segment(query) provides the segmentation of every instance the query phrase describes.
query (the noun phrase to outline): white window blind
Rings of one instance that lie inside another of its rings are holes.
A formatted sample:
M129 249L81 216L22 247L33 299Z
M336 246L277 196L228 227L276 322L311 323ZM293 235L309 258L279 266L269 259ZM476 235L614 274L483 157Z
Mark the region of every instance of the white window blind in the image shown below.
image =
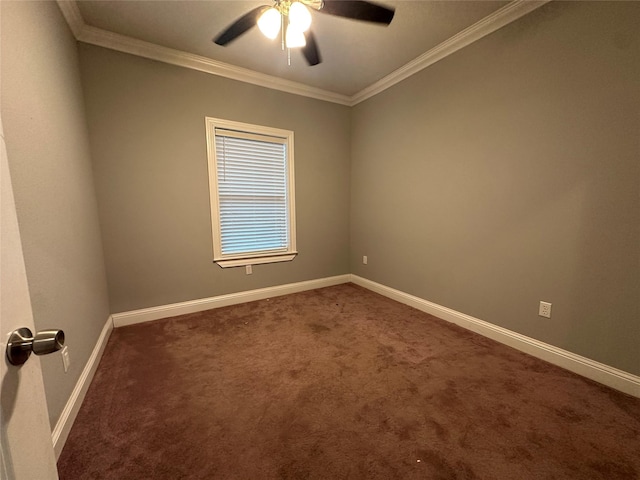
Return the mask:
M295 224L293 194L292 132L207 118L207 134L209 138L209 160L213 234L214 238L214 260L223 267L291 260L295 255Z
M216 128L216 145L221 247L223 255L230 254L286 251L288 247L287 180L286 144L285 139L250 135Z

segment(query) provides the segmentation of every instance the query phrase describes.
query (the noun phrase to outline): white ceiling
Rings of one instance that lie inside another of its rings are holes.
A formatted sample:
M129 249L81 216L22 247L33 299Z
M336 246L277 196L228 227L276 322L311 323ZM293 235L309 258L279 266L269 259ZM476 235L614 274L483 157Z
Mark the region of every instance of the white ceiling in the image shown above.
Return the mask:
M287 54L281 51L279 41L268 41L256 27L225 47L214 44L211 40L236 19L256 6L270 4L267 0L241 0L231 1L211 0L137 1L121 0L80 0L76 2L85 25L124 36L272 76L348 97L353 96L425 53L432 50L506 5L507 1L416 1L381 1L377 3L395 8L395 17L389 27L313 12L313 28L323 61L317 66L308 66L299 51L291 51L291 66L287 65Z

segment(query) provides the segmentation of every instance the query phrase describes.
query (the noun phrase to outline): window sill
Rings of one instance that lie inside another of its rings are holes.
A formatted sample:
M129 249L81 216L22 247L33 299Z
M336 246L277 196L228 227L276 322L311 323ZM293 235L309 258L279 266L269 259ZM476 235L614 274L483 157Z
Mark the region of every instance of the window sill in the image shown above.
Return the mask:
M297 256L297 252L289 252L279 255L275 255L252 257L228 259L214 259L214 262L218 264L221 268L237 267L249 265L253 265L270 263L285 262L292 261Z

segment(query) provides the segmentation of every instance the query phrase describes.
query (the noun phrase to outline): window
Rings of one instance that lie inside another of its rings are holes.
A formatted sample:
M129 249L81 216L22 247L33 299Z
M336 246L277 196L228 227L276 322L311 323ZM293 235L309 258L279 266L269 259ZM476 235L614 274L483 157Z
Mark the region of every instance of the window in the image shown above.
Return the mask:
M292 260L296 256L293 151L293 131L283 130L206 117L206 126L214 261L222 267L230 267Z

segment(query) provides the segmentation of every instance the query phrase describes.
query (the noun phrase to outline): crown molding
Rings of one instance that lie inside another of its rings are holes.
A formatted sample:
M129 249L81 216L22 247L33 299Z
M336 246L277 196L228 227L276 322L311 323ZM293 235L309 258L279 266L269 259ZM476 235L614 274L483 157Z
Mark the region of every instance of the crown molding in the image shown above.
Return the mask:
M84 23L83 19L75 0L58 0L57 2L74 35L78 41L119 51L170 64L272 89L348 106L351 102L349 96L328 91L296 82L257 72L218 61L205 57L173 49L94 27Z
M366 88L357 93L350 98L352 106L372 97L457 51L501 28L549 2L550 0L515 0L450 38Z
M75 0L57 0L58 5L74 36L78 40L81 33L85 26L85 23L77 5Z
M167 63L268 88L294 94L345 105L350 105L350 97L313 87L235 66L197 55L161 46L104 30L91 26L85 25L78 40L87 43Z
M150 59L268 88L348 106L354 106L363 101L374 96L453 53L497 30L549 2L551 0L515 0L440 44L361 91L351 96L336 93L221 62L205 57L173 49L104 30L85 24L75 0L56 0L76 39L83 42Z

